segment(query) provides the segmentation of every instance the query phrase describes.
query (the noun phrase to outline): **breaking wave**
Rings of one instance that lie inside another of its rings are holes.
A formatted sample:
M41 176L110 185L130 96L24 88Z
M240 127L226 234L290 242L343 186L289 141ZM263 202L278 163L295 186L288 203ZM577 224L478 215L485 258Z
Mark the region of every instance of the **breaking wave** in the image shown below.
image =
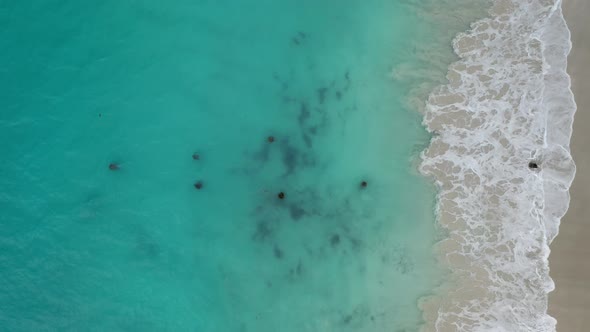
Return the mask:
M575 105L566 68L568 54L571 48L570 35L561 10L561 0L497 0L492 6L489 17L472 24L470 31L458 35L452 43L460 60L449 67L448 84L440 87L430 95L425 112L424 123L433 136L430 146L422 155L421 172L434 179L439 188L437 212L439 224L448 236L436 246L441 262L450 269L450 280L438 293L421 304L424 314L435 322L433 326L425 326L424 330L445 331L555 331L555 320L547 314L548 293L555 288L548 268L549 245L558 232L559 224L569 205L569 189L576 170L569 149Z

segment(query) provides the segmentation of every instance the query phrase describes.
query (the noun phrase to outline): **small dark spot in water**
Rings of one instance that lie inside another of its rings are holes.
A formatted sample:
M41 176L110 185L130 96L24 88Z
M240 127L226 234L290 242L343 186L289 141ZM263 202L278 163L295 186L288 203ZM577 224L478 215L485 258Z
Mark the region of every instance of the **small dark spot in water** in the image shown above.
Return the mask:
M317 126L312 126L314 127L310 127L308 130L310 134L315 135L317 134Z
M147 256L152 259L156 258L158 257L160 253L160 249L158 245L154 243L145 243L141 245L139 249Z
M203 183L202 181L198 181L194 183L194 187L198 190L202 189L203 187Z
M349 314L350 315L346 315L343 320L344 325L345 324L349 324L351 321L353 317L353 316Z
M87 195L86 196L84 202L87 203L93 203L101 199L102 196L103 195L97 192L92 192Z
M285 169L283 176L293 175L299 167L312 166L315 162L312 154L302 153L297 146L290 143L289 140L286 139L281 141L280 147L281 159Z
M289 208L291 218L296 221L297 221L302 218L305 214L306 213L304 209L300 207L293 205L292 204Z
M344 75L346 80L349 81L350 79L349 71L346 71L345 75Z
M312 148L313 145L312 140L309 135L305 134L303 134L303 139L305 143L308 148Z
M538 169L539 167L538 163L534 161L530 161L532 162L529 162L528 167L532 169Z
M136 252L144 258L152 259L156 259L161 253L161 249L160 247L149 234L143 233L141 232L137 234L136 241Z
M363 188L366 188L368 185L367 181L362 181L360 185L362 189Z
M270 152L270 145L268 144L264 144L258 152L253 153L253 158L258 160L262 162L264 162L268 161Z
M337 234L333 234L330 239L330 243L333 247L338 245L340 242L340 236Z
M310 115L310 113L307 106L305 102L302 102L300 105L299 117L298 118L300 125L304 125L305 122L309 119Z
M286 104L287 104L291 103L295 101L295 98L288 96L282 96L282 102Z
M268 281L266 281L266 285L268 288L272 288L272 282Z
M375 319L375 317L373 315L370 317L371 321L374 321Z
M349 238L350 242L351 242L352 248L353 250L358 251L360 250L361 244L360 240L359 240L355 238Z
M302 275L304 270L303 269L303 265L301 261L299 261L296 268L295 273L296 271L296 275L300 276Z
M295 37L294 37L290 40L292 40L293 44L298 45L300 45L300 41L299 38Z
M285 196L284 192L279 192L277 196L278 198L282 200L283 198L284 200Z
M389 253L384 254L381 256L381 260L384 264L391 265L397 271L402 274L406 274L412 271L414 267L414 263L410 256L406 255L405 250L399 250Z
M273 249L273 253L275 257L275 258L280 259L284 258L283 257L283 251L276 245L274 245Z
M269 143L273 143L275 141L275 137L273 136L268 136L267 140Z
M283 163L287 170L286 174L292 174L297 166L298 162L298 157L299 153L298 150L289 144L287 140L281 145L282 159Z
M307 34L301 31L298 31L298 36L303 39L305 39L307 36Z
M102 114L100 113L99 112L98 117L102 117Z
M200 155L197 153L193 153L192 155L192 159L195 160L200 160Z
M288 89L288 85L287 81L283 80L277 73L273 73L273 77L281 86L282 90L286 90Z
M324 103L326 96L326 94L328 90L328 88L324 87L317 89L319 103L322 104Z
M108 167L109 167L109 170L114 171L116 171L120 169L120 166L116 163L110 163Z
M337 90L336 95L337 100L341 100L342 96L342 94L339 90L338 92Z
M289 271L289 279L294 280L297 278L302 276L304 272L303 264L302 263L300 259L298 262L298 263L295 268L291 268Z
M256 230L252 238L259 241L263 241L270 237L273 233L273 229L269 226L267 222L261 221L257 223L257 225Z

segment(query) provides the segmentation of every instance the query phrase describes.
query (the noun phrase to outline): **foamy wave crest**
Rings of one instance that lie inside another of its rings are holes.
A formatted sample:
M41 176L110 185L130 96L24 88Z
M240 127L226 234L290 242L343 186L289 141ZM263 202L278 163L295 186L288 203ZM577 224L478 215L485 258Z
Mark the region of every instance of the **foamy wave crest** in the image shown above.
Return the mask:
M438 216L441 227L448 232L448 237L436 246L442 262L451 269L451 282L440 291L441 295L426 300L422 305L427 317L436 317L434 326L426 326L424 330L447 331L532 331L536 332L555 331L555 320L547 314L548 293L555 288L548 269L549 244L557 234L560 220L568 208L570 187L575 171L569 148L575 106L566 69L566 59L571 47L569 33L561 11L561 0L497 0L490 11L490 17L474 23L471 30L456 37L453 44L460 61L450 66L448 76L449 83L431 94L427 104L424 123L434 135L430 146L423 154L421 173L434 178L439 187Z

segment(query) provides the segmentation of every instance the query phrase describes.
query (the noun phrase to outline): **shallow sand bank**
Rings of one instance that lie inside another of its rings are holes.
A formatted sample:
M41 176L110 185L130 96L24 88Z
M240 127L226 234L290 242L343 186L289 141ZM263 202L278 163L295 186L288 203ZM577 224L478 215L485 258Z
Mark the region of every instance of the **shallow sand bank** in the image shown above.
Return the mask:
M589 330L590 322L590 187L590 47L590 25L588 21L590 14L590 0L564 0L563 7L565 17L572 34L573 47L568 59L568 72L572 78L572 88L578 108L575 117L571 146L572 154L577 166L576 177L570 190L571 196L570 208L561 223L558 236L551 245L550 266L550 274L556 285L556 290L549 294L549 314L557 318L557 332L580 332Z

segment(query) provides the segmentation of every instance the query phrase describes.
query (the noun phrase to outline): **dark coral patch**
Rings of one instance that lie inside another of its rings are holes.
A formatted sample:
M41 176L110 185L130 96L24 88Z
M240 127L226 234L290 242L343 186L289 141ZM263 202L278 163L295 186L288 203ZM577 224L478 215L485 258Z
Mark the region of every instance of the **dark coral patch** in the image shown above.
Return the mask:
M273 253L276 259L282 259L284 255L283 251L276 245L273 248Z
M274 230L267 222L261 221L257 223L257 224L255 232L252 237L255 240L260 241L264 241L272 236L274 232Z
M305 217L306 211L302 208L298 206L292 205L291 205L289 208L290 215L293 220L297 221L303 217L304 215Z
M330 239L330 242L331 246L335 247L336 246L340 243L340 236L337 234L333 234Z

